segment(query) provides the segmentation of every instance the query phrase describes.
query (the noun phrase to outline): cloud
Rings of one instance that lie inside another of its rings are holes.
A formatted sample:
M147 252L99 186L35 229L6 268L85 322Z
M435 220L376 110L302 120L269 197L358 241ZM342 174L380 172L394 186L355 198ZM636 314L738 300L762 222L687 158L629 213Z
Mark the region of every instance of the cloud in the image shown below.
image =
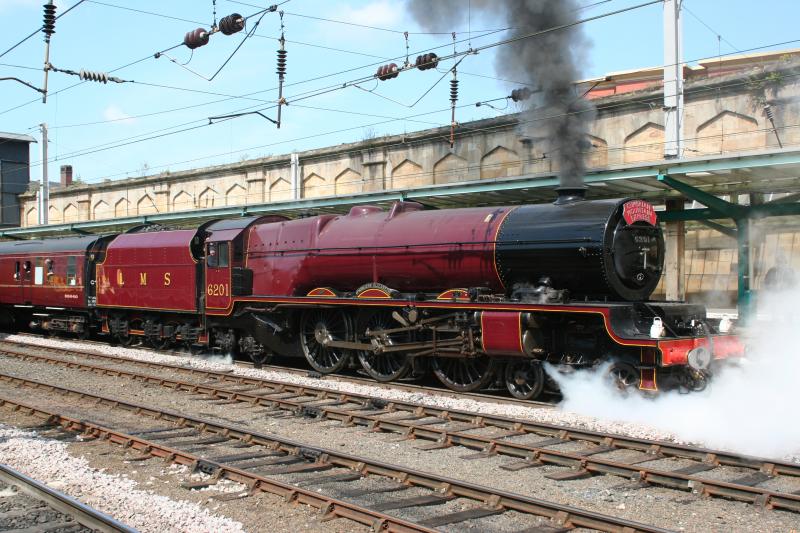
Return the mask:
M107 106L103 112L103 116L105 120L110 121L115 121L129 123L129 124L135 122L135 119L131 118L131 116L126 113L119 107L116 105L112 104Z

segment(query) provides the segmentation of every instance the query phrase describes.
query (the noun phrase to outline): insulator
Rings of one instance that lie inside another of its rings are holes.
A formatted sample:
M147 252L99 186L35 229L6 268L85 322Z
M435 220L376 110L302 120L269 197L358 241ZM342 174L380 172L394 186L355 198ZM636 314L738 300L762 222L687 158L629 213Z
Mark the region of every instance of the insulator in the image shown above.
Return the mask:
M285 50L277 50L277 68L276 72L281 78L286 75L287 56L288 52Z
M515 102L523 101L529 99L532 93L528 87L523 87L521 88L512 90L511 95L511 99Z
M375 75L379 80L383 81L391 79L397 77L399 73L398 66L394 63L390 63L392 64L383 65L379 67Z
M764 111L769 121L774 121L774 116L773 111L770 105L768 105L770 104L764 105Z
M420 70L426 70L436 68L438 65L439 60L437 55L433 52L417 56L415 63L415 66Z
M210 35L209 35L208 31L203 28L198 28L194 30L186 33L184 39L183 44L192 50L205 45L208 44Z
M244 29L245 25L245 21L241 14L235 13L224 17L220 20L219 27L221 32L226 35L231 35Z
M451 102L455 103L457 101L458 97L458 87L459 81L456 79L451 79L450 84L450 98Z
M42 31L46 36L47 41L51 35L55 33L56 9L56 5L48 3L44 5L44 19Z
M81 80L98 82L106 84L109 81L110 77L107 73L101 72L97 72L81 69L79 72L79 77Z

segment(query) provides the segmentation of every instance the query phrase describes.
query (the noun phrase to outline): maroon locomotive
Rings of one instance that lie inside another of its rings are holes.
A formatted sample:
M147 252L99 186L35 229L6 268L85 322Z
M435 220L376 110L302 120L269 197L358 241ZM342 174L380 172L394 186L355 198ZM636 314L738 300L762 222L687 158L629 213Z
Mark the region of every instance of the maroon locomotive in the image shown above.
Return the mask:
M641 200L585 201L577 191L564 191L554 204L431 210L412 202L396 202L388 211L374 206L354 206L347 215L325 215L295 219L272 216L213 221L190 231L143 227L120 235L0 243L0 300L7 322L84 335L94 329L125 345L140 339L159 348L177 343L247 356L259 363L274 355L305 357L315 370L328 374L358 363L371 377L385 382L431 370L442 383L457 391L475 390L501 379L516 398L536 398L549 383L542 362L579 369L611 360L610 374L623 384L650 390L675 387L694 389L704 386L714 360L743 355L737 336L717 332L700 305L648 300L662 273L664 244L653 206Z

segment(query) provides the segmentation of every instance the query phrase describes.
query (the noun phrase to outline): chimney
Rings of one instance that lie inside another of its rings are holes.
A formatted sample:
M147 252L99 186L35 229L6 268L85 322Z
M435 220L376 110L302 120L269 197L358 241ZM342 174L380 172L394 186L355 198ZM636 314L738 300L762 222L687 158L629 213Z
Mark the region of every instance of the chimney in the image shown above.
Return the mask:
M587 186L561 186L556 189L558 196L554 203L556 205L561 205L568 204L585 200Z
M60 183L61 189L71 185L72 181L73 173L73 169L71 165L62 165L60 168Z

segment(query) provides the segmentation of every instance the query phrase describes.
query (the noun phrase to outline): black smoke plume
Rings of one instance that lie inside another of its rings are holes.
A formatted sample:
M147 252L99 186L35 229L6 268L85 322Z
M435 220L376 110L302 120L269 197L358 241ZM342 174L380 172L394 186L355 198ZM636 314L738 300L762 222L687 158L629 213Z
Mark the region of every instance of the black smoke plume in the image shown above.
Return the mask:
M582 56L587 44L578 25L545 33L501 46L497 50L495 69L500 77L525 82L534 92L520 126L523 135L530 138L546 138L548 143L546 153L557 161L562 188L581 186L585 168L584 155L589 146L587 138L588 128L594 117L594 107L577 92L573 82L579 79ZM476 26L476 20L501 19L510 27L510 38L521 37L569 24L577 20L580 6L576 0L471 0L471 6L467 0L410 0L409 8L416 21L428 30L447 31L462 27L470 7L472 12L472 27Z

